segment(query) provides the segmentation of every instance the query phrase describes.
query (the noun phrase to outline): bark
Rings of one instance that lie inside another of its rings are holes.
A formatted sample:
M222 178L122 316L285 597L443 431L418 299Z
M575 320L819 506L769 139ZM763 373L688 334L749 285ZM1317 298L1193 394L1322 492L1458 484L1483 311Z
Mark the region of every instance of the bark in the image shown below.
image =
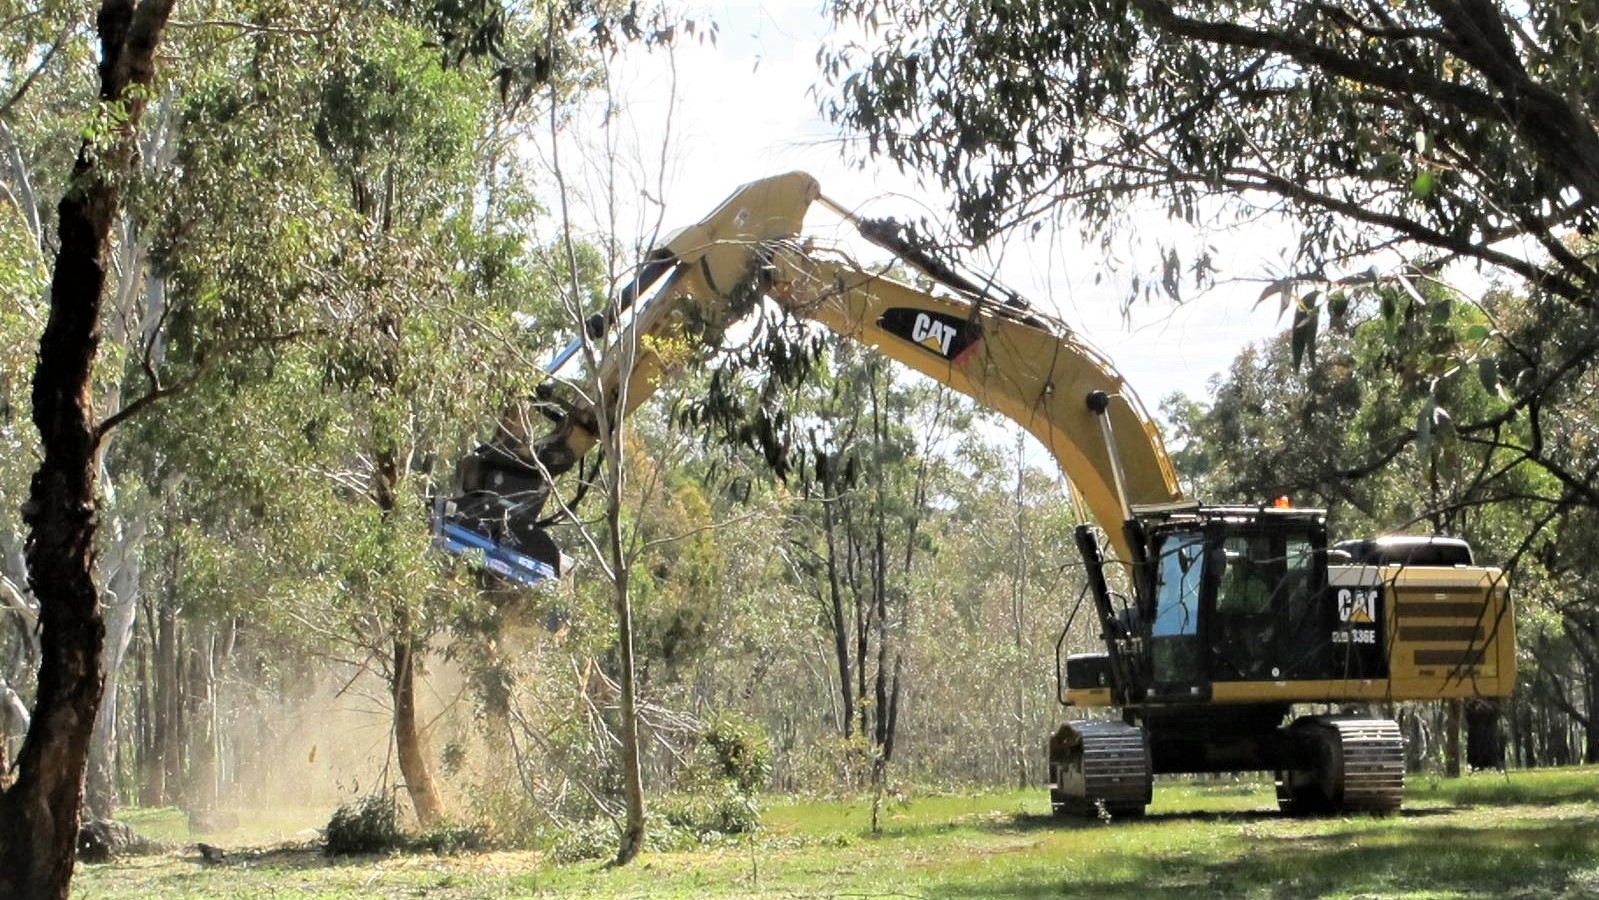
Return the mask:
M415 679L416 657L421 650L406 598L396 598L393 616L393 653L390 688L393 705L393 726L399 767L419 822L425 828L430 828L443 820L443 805L427 757L424 741L418 726L415 705ZM376 464L372 486L372 496L382 514L383 527L388 527L397 509L401 464L391 450L381 450L373 454Z
M874 747L880 751L888 742L888 682L889 678L885 572L884 567L884 538L882 521L878 520L875 552L876 567L873 604L877 638L876 670L874 677Z
M1024 658L1025 610L1025 586L1028 575L1026 552L1025 513L1025 466L1023 457L1025 446L1023 437L1019 432L1016 443L1017 474L1014 493L1015 513L1013 535L1014 568L1012 581L1011 604L1013 647L1019 668L1014 673L1013 712L1015 723L1013 751L1018 789L1024 789L1030 786L1029 761L1032 755L1026 733L1027 721L1026 711L1025 668L1021 662Z
M116 811L119 801L116 788L117 719L121 670L136 620L141 562L140 552L144 530L142 523L136 523L118 536L113 552L118 560L109 578L102 613L106 621L106 640L100 654L105 678L100 711L96 718L90 749L88 780L86 786L86 807L96 818L108 818Z
M177 786L181 784L182 767L181 707L179 689L177 611L170 602L162 602L157 615L154 656L155 683L153 743L155 750L149 771L147 789L153 805L174 805L177 801Z
M26 708L21 699L4 677L0 674L0 792L11 786L14 776L10 763L10 747L12 735L26 732L29 725L29 716Z
M823 526L826 538L827 554L826 560L831 601L834 648L840 679L839 684L842 706L842 735L846 740L851 737L855 712L850 656L842 598L842 583L838 567L833 505L834 497L830 497L823 503Z
M186 756L188 764L185 774L184 794L187 810L213 810L217 807L215 737L212 730L214 700L212 670L212 652L214 637L207 628L205 634L189 643L185 678L188 686L186 694L185 717L189 725L187 730L188 746Z
M1594 675L1590 670L1586 695L1587 723L1585 729L1585 743L1584 762L1590 765L1599 764L1599 731L1595 728L1594 723L1599 722L1599 691L1595 691L1596 685Z
M870 740L868 719L870 704L867 697L868 682L867 665L873 607L869 598L863 594L860 574L861 552L855 532L848 524L848 511L846 507L845 539L851 593L854 603L856 694L859 701L857 705L859 717L858 728L864 740Z
M49 310L39 346L32 389L33 420L40 434L41 461L31 483L23 518L30 531L26 563L41 622L41 656L35 712L18 760L16 781L0 797L0 896L23 899L67 897L73 865L89 743L104 677L99 657L105 634L91 562L95 523L95 454L100 435L91 410L90 388L105 286L110 232L120 203L113 178L128 167L132 134L145 108L142 92L128 93L129 86L148 86L152 81L156 49L172 6L172 0L104 0L95 23L102 43L99 70L101 105L120 104L124 123L112 146L81 145L66 193L58 206L58 249L52 276Z
M423 828L431 828L444 819L444 809L426 755L425 744L418 728L415 704L415 683L414 660L417 649L409 634L394 641L394 667L391 684L394 713L394 731L399 767L419 822Z
M624 865L636 858L643 848L645 836L645 818L636 696L635 665L629 571L623 548L623 535L621 525L621 490L619 465L612 463L612 492L608 513L608 519L621 668L620 675L625 813L624 825L616 859L617 865ZM614 459L620 458L620 453L608 454Z
M900 679L903 658L897 647L893 653L892 680L890 685L888 606L887 500L883 467L874 468L874 491L873 598L877 637L877 655L874 685L875 731L875 748L880 765L876 767L874 777L882 779L884 767L892 758L897 720ZM868 370L871 377L870 398L875 443L881 448L887 441L887 414L878 391L878 368L874 366ZM908 547L905 558L908 570L913 550ZM904 598L899 598L897 603L903 615Z
M1505 743L1500 727L1501 716L1498 701L1480 699L1466 700L1464 710L1467 734L1466 747L1466 763L1472 770L1505 769Z
M894 661L892 678L887 703L886 724L882 749L882 758L886 763L892 760L896 744L897 726L901 689L903 655L896 651Z
M153 678L153 643L154 625L153 610L147 600L141 603L146 626L143 634L136 634L134 653L136 696L135 735L136 747L135 778L139 788L138 803L147 808L160 804L152 801L149 792L153 763L157 758L154 739L155 699L152 692Z
M1459 777L1462 771L1460 735L1462 700L1447 700L1445 704L1446 714L1444 760L1445 776L1450 777Z

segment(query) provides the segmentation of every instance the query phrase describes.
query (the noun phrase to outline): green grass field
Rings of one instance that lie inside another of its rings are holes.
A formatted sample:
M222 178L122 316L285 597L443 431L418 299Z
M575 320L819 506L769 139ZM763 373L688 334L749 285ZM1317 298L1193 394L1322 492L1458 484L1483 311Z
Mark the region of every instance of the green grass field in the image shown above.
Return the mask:
M774 802L765 812L759 835L681 852L652 854L621 870L594 863L553 865L534 852L496 852L449 856L407 855L328 860L318 850L292 847L235 850L225 864L205 865L190 843L171 853L79 868L73 896L84 898L171 897L273 898L328 897L927 897L1284 897L1599 897L1599 769L1583 768L1412 782L1404 814L1395 818L1284 819L1275 814L1270 786L1264 782L1159 783L1149 816L1135 821L1059 823L1050 817L1041 792L927 797L885 804L881 834L871 835L869 802ZM154 811L129 819L156 838L184 841L181 819ZM241 835L277 835L282 822L246 823Z

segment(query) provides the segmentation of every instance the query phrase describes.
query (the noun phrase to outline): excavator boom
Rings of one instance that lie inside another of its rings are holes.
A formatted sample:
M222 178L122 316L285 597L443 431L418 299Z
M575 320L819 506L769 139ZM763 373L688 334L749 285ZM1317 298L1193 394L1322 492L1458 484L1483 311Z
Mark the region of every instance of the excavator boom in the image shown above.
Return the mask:
M1012 295L998 298L907 246L909 261L948 284L944 293L930 293L855 264L842 254L815 249L801 239L806 213L818 202L843 210L822 197L815 179L798 171L761 180L739 188L703 221L670 234L647 258L638 277L607 310L589 320L588 337L596 341L619 324L636 298L658 284L653 295L627 318L599 363L598 390L614 416L625 416L675 376L686 362L680 351L663 355L658 348L715 347L728 327L750 313L763 298L954 388L1012 419L1033 434L1054 457L1090 512L1106 527L1107 539L1118 555L1129 559L1133 549L1119 525L1129 518L1128 504L1162 504L1182 500L1175 475L1154 423L1115 368L1061 322L1026 308ZM480 449L467 471L468 505L479 528L465 527L459 514L444 520L503 547L516 524L540 513L550 479L568 470L594 448L600 428L593 404L566 399L551 432L533 442L523 426L504 425L499 439ZM1100 415L1084 401L1090 394L1103 397L1116 444L1106 444ZM550 558L553 547L522 530L537 545L527 553L559 569ZM885 242L885 225L856 220L870 238ZM556 357L552 370L577 354L581 338ZM519 490L495 490L494 475ZM482 548L458 539L468 550Z

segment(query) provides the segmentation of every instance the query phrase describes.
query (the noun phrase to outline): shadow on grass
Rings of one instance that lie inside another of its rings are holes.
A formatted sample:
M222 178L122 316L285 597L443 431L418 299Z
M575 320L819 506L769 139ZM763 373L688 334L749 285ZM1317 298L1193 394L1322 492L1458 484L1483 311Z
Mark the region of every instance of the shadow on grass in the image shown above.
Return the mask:
M995 812L960 817L948 820L911 823L889 823L875 839L890 840L931 837L965 831L993 834L1022 834L1038 832L1084 831L1103 828L1136 826L1141 823L1182 822L1205 823L1242 823L1285 818L1281 813L1268 810L1194 811L1186 810L1151 814L1138 817L1120 817L1108 821L1092 818L1021 812ZM874 839L869 833L862 833L863 838Z
M1416 893L1471 896L1563 896L1574 893L1589 895L1599 889L1599 820L1588 817L1528 827L1499 828L1489 821L1478 827L1373 820L1373 829L1348 832L1271 836L1213 835L1208 844L1173 853L1119 854L1108 848L1096 849L1086 876L1064 877L1043 858L1010 872L944 882L925 891L924 896L1022 898L1088 895L1109 898L1147 898L1152 891L1190 896L1298 898L1328 894L1385 895Z

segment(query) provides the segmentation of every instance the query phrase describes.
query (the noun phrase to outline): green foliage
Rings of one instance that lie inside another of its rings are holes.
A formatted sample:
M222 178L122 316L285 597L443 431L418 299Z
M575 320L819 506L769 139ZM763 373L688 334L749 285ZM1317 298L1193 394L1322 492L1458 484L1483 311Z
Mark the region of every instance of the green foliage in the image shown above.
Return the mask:
M443 822L417 834L409 834L399 827L397 803L392 792L383 792L368 795L338 807L323 830L323 852L329 856L340 856L410 852L422 852L443 855L487 850L488 842L483 828L455 822Z
M443 822L409 839L408 847L411 851L445 855L480 852L488 849L489 843L483 827L455 822Z
M702 841L720 835L746 834L757 830L760 825L760 809L752 794L739 789L735 783L724 780L709 788L694 794L670 796L662 799L658 805L657 814L670 827L683 829Z
M616 826L610 821L605 819L591 819L557 831L548 851L550 861L560 864L567 864L591 860L604 859L614 855L618 838Z
M397 852L405 849L410 842L398 826L396 800L390 792L368 794L350 804L341 805L330 818L324 831L324 852L331 856Z
M803 441L803 421L791 402L801 386L807 383L822 357L826 343L816 332L807 330L786 315L773 323L762 316L756 335L732 349L718 351L704 364L710 373L704 391L688 394L675 411L674 424L684 431L701 435L704 444L755 451L777 478L787 480L792 470L804 471L808 448Z
M1089 232L1112 233L1133 195L1156 202L1173 220L1193 224L1222 204L1246 218L1265 196L1299 221L1297 263L1312 278L1396 237L1412 246L1476 257L1533 278L1536 270L1492 249L1495 237L1509 233L1554 234L1540 210L1562 207L1563 191L1577 191L1591 204L1595 188L1573 160L1595 154L1599 138L1584 124L1582 148L1573 150L1556 126L1585 118L1573 87L1590 83L1599 43L1574 37L1575 9L1501 8L1468 14L1455 6L1242 1L1178 8L1149 0L1131 2L1016 0L973 8L952 1L910 5L881 0L837 0L829 5L836 19L862 26L864 39L840 39L820 55L832 91L823 108L836 122L865 136L870 152L937 178L952 192L962 228L977 241L1051 213L1085 216ZM1539 121L1506 113L1490 99L1505 90L1540 92ZM1200 247L1183 267L1201 282L1210 271L1210 252ZM1589 273L1589 262L1561 261L1573 276ZM1146 281L1178 295L1171 275ZM1164 247L1160 266L1170 272L1173 248Z
M767 735L758 722L734 715L721 715L707 725L701 737L704 747L711 757L713 771L717 777L730 783L741 793L751 795L764 786L771 775L772 757Z

